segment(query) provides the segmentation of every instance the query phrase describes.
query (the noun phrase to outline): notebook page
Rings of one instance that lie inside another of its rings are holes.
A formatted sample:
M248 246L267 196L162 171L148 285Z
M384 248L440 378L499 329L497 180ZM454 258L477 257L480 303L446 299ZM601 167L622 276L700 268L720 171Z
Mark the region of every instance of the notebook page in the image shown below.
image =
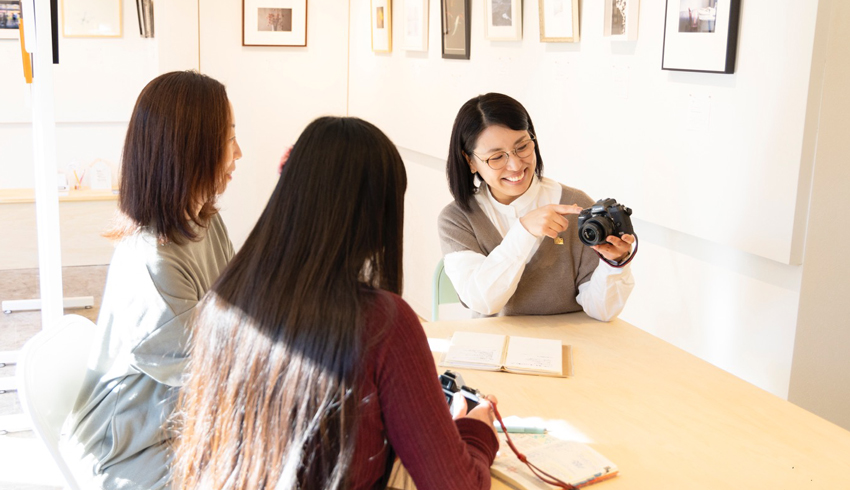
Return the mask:
M489 366L497 370L501 365L502 355L505 344L505 335L465 332L455 332L443 362L444 364L473 366L478 365Z
M549 373L561 375L563 367L562 360L562 347L561 340L532 338L512 336L508 342L507 353L504 366L509 370L525 372L536 372Z

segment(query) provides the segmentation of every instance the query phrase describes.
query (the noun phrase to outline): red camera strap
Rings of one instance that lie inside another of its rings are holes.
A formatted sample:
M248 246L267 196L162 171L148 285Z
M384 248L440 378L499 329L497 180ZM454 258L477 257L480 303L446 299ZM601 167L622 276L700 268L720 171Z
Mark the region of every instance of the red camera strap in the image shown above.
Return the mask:
M631 262L637 254L638 250L639 241L637 235L633 235L635 238L635 247L627 259L621 264L617 264L607 259L601 254L595 250L594 251L600 258L611 266L615 268L621 268L625 266Z
M530 462L525 455L519 452L515 446L500 415L495 403L490 402L497 420L501 426L506 438L508 445L518 458L522 462L527 465L534 475L538 477L542 481L548 484L564 490L575 490L578 488L562 481L540 469Z

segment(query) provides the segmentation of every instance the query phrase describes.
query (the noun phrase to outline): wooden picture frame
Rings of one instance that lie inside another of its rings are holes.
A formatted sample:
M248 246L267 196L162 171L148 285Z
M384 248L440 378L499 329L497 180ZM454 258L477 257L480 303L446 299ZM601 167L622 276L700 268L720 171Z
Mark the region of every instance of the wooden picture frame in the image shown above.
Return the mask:
M392 51L392 0L370 0L371 41L372 52L383 52L388 53Z
M604 4L604 21L603 36L608 37L613 41L636 41L638 37L639 13L639 0L603 0Z
M665 27L661 68L665 70L732 74L735 68L740 9L740 0L666 0Z
M404 0L403 22L402 24L403 48L408 51L428 51L429 2L429 0Z
M579 0L539 0L540 34L540 42L555 42L570 43L579 42L580 38L579 5Z
M471 0L441 0L441 27L442 59L461 59L470 60L471 26L470 18L471 10Z
M12 1L0 3L0 39L19 39L19 28L22 12L22 8L20 0L14 0Z
M484 10L485 18L484 22L485 30L485 38L489 40L504 41L514 41L522 39L522 0L484 0Z
M96 37L119 38L123 36L123 8L121 0L62 0L62 29L63 37L76 38Z
M243 0L243 27L242 46L274 46L307 47L307 0Z

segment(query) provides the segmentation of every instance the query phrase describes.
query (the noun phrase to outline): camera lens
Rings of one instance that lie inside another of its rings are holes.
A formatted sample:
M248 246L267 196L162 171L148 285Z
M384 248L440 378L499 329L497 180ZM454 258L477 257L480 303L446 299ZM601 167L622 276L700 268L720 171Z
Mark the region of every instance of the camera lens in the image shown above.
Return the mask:
M586 245L591 246L598 245L606 242L606 238L613 233L614 228L610 218L604 217L602 219L595 217L584 222L579 230L579 235L580 241Z

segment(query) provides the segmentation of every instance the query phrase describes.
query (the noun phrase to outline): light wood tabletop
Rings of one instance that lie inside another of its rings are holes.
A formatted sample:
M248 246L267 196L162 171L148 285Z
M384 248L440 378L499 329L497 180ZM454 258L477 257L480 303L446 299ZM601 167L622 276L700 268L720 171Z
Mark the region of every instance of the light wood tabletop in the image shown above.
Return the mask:
M620 476L592 487L600 490L683 489L850 489L850 432L734 376L619 319L608 323L598 322L581 313L554 316L508 317L423 323L428 339L449 339L454 331L483 332L556 339L572 346L573 376L567 379L459 369L467 385L498 397L501 416L542 417L550 430L588 444L618 465ZM494 479L494 488L509 488Z

